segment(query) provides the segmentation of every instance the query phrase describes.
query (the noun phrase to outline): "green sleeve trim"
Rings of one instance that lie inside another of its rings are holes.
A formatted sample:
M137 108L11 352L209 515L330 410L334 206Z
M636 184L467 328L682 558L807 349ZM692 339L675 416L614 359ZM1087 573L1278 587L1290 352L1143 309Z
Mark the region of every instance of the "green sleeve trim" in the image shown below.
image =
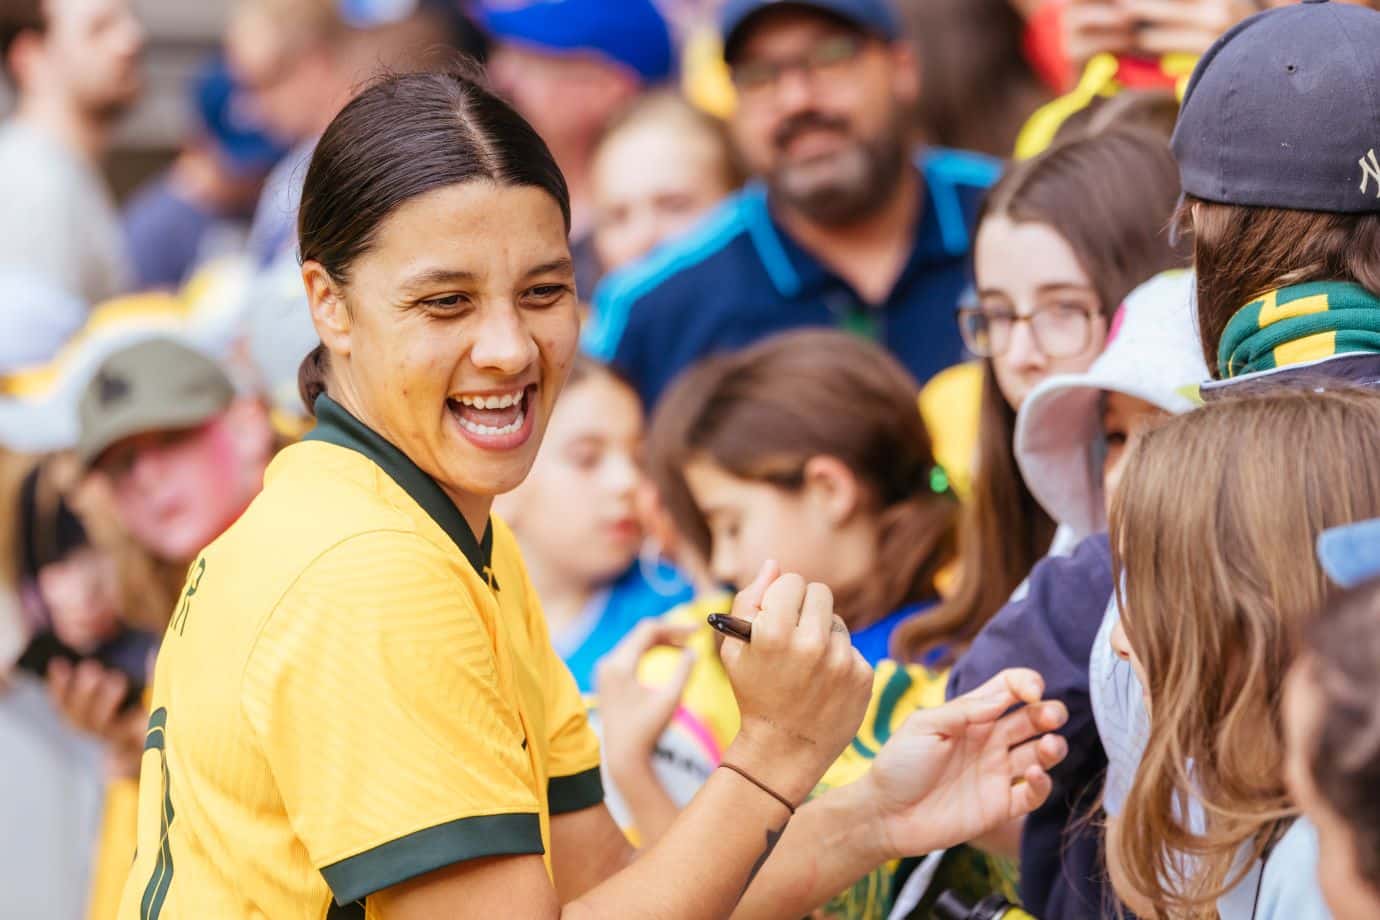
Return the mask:
M426 873L458 863L485 857L544 853L539 817L535 812L478 816L460 819L421 830L324 867L320 871L335 897L337 903L342 906Z
M603 803L604 797L600 768L596 767L570 776L551 777L548 782L548 806L550 815L563 814L583 810Z

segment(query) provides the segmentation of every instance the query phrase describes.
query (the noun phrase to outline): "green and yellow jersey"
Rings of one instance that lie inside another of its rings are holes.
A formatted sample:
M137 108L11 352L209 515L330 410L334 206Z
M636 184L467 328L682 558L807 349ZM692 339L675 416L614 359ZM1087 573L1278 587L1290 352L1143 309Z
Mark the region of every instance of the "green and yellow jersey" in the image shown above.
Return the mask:
M368 895L424 873L471 858L542 853L549 863L549 817L602 802L598 747L573 679L551 648L542 614L510 531L494 520L479 541L439 486L391 445L324 396L313 433L277 456L267 472L264 491L239 521L194 563L158 657L140 787L137 855L121 901L120 918L373 917Z

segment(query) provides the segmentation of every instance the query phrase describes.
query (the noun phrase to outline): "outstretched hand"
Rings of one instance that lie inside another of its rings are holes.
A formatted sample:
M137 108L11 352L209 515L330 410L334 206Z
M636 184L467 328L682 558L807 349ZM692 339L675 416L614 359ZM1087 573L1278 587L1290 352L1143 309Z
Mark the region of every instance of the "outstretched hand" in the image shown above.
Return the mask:
M1040 702L1044 682L1033 670L1006 670L977 689L942 706L914 713L883 748L866 777L871 800L877 803L886 848L893 858L921 854L967 842L1037 808L1050 793L1051 782L1045 771L1063 759L1068 747L1062 736L1044 734L1062 726L1068 715L1061 702Z
M685 641L699 628L694 624L685 625L671 624L659 619L644 620L597 665L595 681L604 732L605 760L616 773L620 766L642 763L652 756L657 742L673 718L695 662L694 651L684 648ZM638 678L639 663L648 652L659 645L681 648L681 659L670 681L657 686L644 685Z

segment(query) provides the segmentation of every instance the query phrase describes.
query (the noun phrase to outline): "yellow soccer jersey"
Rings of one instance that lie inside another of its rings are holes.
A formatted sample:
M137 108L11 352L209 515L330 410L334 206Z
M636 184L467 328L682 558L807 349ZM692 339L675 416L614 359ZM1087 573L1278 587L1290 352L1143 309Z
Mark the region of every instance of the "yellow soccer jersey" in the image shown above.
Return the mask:
M121 920L372 917L368 895L431 870L484 856L549 853L549 816L601 803L598 747L573 679L550 646L545 623L510 531L495 520L479 542L439 487L396 449L325 397L307 441L284 450L268 469L264 491L242 518L194 563L158 657L140 787L138 851L121 903Z

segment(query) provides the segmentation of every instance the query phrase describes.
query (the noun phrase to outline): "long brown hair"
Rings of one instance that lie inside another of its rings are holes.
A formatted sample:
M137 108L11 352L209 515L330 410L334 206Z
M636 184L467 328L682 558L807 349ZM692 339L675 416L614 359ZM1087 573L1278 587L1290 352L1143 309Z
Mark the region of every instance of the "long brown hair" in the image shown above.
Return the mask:
M837 607L855 629L863 627L900 608L935 596L935 576L954 559L957 501L932 478L936 467L930 441L917 407L918 384L889 353L872 343L832 329L784 333L737 353L709 358L680 377L660 402L649 433L649 471L678 529L706 559L711 551L709 529L686 484L683 467L696 456L705 456L734 476L796 491L803 485L806 462L827 455L847 465L880 518L876 563L871 577L836 593Z
M1205 358L1213 377L1219 377L1217 351L1225 326L1236 311L1266 291L1283 286L1316 281L1354 281L1380 297L1380 214L1344 214L1219 204L1188 197L1178 219L1192 237L1200 337Z
M1296 811L1285 790L1280 700L1285 675L1297 652L1299 630L1322 606L1329 586L1313 555L1316 539L1324 529L1380 515L1380 469L1372 460L1380 451L1380 393L1356 390L1316 392L1300 389L1232 399L1177 417L1143 435L1128 458L1110 515L1117 589L1126 635L1146 675L1151 724L1149 739L1119 824L1125 830L1108 840L1128 886L1161 917L1216 917L1215 899L1236 885ZM1183 806L1193 800L1202 805L1203 830L1194 830ZM1253 859L1243 864L1236 859L1243 846Z
M1186 257L1168 244L1168 229L1178 195L1178 173L1166 140L1144 129L1117 128L1069 140L1015 167L991 191L978 222L1001 215L1013 221L1047 224L1068 242L1092 282L1107 321L1132 289L1164 270L1184 263ZM893 654L904 660L918 660L938 644L968 643L1009 598L1050 546L1056 525L1030 492L1018 468L1013 447L1016 414L999 390L991 359L985 359L972 495L965 506L960 527L960 575L941 607L900 626L893 636Z

